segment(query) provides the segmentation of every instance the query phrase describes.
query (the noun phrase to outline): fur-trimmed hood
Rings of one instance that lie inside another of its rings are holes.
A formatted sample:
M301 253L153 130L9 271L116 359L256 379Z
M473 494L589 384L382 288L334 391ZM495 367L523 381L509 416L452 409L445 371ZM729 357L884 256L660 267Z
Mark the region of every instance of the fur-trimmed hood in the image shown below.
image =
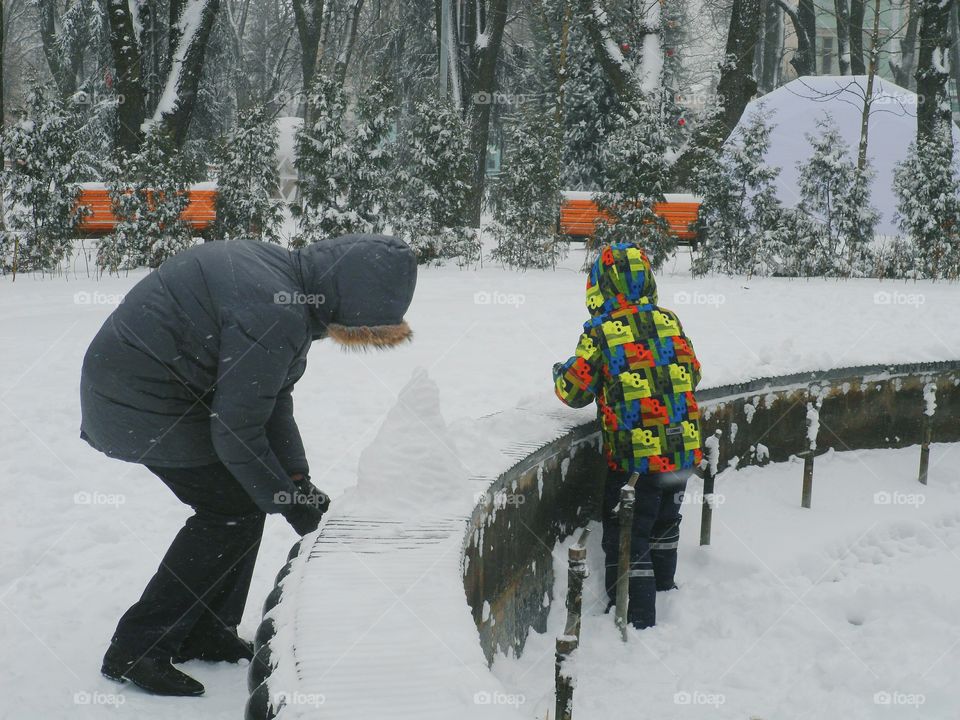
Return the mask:
M312 244L295 252L295 259L306 296L318 298L311 306L311 324L314 340L328 336L348 349L391 347L411 339L412 333L404 318L416 287L417 265L415 254L408 245L396 237L383 235L349 235Z

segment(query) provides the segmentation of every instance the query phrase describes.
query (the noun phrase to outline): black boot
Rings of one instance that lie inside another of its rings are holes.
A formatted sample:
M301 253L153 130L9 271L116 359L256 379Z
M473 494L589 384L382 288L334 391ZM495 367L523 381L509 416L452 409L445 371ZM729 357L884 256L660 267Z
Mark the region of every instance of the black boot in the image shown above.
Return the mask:
M196 659L211 662L222 662L237 663L240 659L252 660L254 653L253 643L239 637L235 629L225 629L213 637L205 636L201 639L188 638L173 658L173 663L181 663Z
M105 677L121 682L129 681L153 694L168 696L198 696L204 694L204 685L173 667L169 658L152 655L147 655L139 658L127 655L112 644L104 658L101 672Z

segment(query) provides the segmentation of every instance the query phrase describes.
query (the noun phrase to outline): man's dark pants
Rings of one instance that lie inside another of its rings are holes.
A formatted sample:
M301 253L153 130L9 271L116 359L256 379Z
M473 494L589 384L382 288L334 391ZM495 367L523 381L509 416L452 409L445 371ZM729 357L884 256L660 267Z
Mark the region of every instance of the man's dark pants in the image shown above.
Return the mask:
M677 561L677 550L681 517L680 512L686 481L673 479L668 483L656 474L640 475L636 487L636 498L633 518L629 588L628 621L640 628L654 626L656 621L655 600L657 591L673 589ZM620 500L620 491L629 478L630 473L610 470L605 483L602 521L603 529L602 545L605 556L605 586L610 601L615 603L618 572L620 522L616 511Z
M120 619L112 643L125 653L135 657L146 655L174 656L184 643L216 638L235 629L241 620L263 531L265 515L222 464L198 467L172 468L149 467L181 500L195 511L178 533L140 599Z

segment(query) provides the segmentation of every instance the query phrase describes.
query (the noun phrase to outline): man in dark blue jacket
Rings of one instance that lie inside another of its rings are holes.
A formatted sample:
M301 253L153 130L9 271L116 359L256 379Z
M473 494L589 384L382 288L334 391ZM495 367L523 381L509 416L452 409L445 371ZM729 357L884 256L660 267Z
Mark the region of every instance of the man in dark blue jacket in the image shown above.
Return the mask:
M293 413L292 387L304 372L311 341L328 337L348 347L392 347L412 338L404 317L416 285L416 258L408 245L388 236L347 236L290 251L275 245L244 241L207 243L177 254L139 282L107 320L85 354L81 380L82 438L110 457L145 465L195 512L178 534L141 597L120 619L101 671L111 679L131 681L151 692L168 695L200 695L204 687L171 664L193 659L234 662L252 656L252 645L237 636L267 512L282 514L300 535L315 531L330 500L309 482L309 468Z

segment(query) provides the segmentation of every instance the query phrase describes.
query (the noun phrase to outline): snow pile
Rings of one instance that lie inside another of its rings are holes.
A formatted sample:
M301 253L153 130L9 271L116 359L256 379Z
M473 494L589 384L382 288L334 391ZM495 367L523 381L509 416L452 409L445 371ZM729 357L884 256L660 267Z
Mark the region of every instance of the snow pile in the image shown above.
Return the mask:
M439 388L424 368L417 368L409 381L399 394L395 405L389 412L374 440L362 453L359 461L356 502L362 502L365 508L398 513L405 515L423 513L436 514L438 507L457 507L462 504L464 483L468 474L456 451L455 439L441 414Z

